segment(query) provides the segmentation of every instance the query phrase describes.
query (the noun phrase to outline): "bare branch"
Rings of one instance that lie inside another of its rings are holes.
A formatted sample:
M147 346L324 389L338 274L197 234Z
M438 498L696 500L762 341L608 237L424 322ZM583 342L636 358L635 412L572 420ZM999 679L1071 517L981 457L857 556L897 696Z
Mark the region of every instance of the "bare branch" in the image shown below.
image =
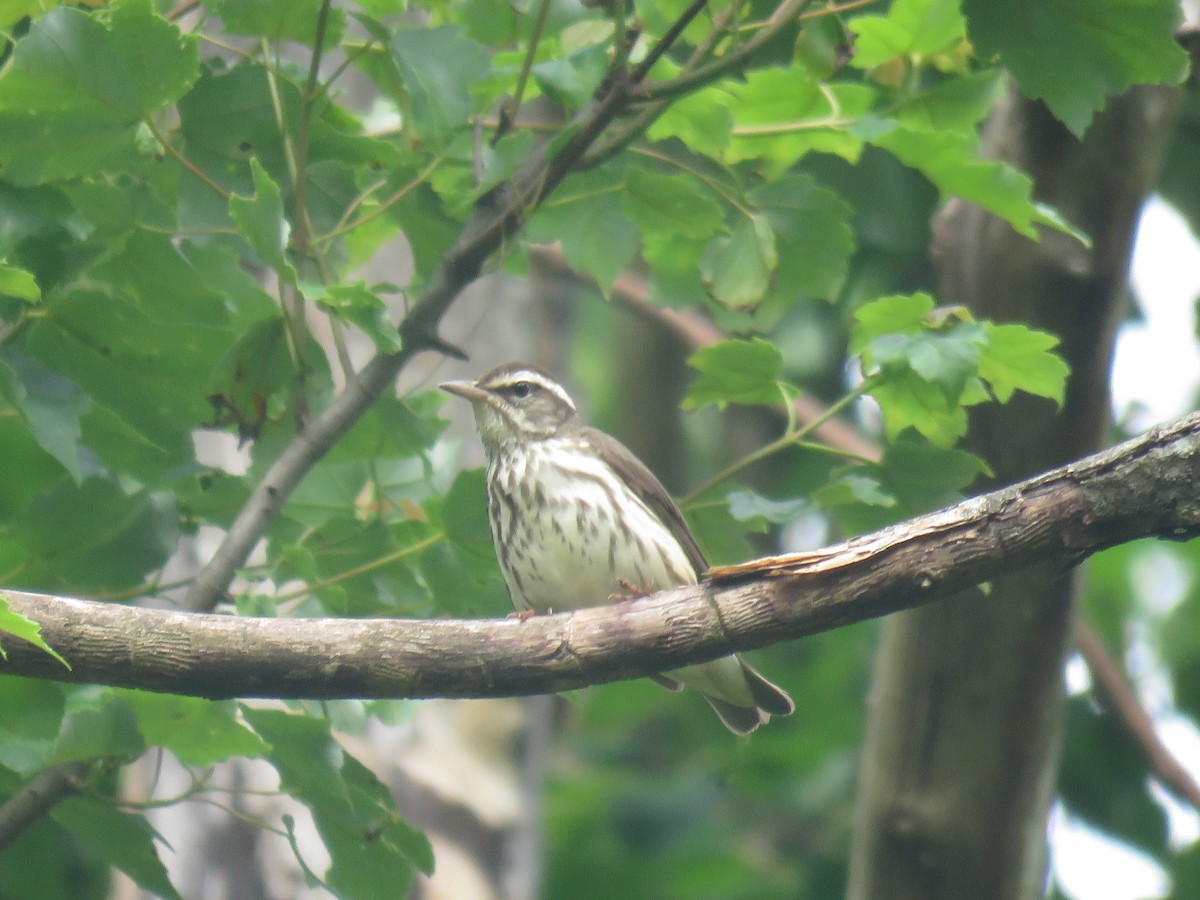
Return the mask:
M1072 566L1095 551L1139 537L1184 538L1200 532L1200 413L1121 445L1022 483L824 550L715 569L704 583L657 593L639 601L517 621L263 619L152 610L6 591L11 609L40 623L43 638L72 664L70 672L34 646L6 637L7 662L0 662L0 673L79 682L93 682L208 697L496 697L560 691L665 670L834 628L929 603L1012 570L1034 564Z
M1180 763L1162 741L1150 716L1127 682L1125 676L1094 629L1084 621L1077 620L1074 627L1074 635L1077 647L1087 663L1100 698L1106 708L1122 723L1146 756L1153 771L1164 787L1176 797L1188 803L1196 810L1200 810L1200 785Z
M91 773L95 761L79 761L73 760L52 765L40 771L25 785L0 806L0 852L11 845L22 833L63 800L79 792L81 785Z

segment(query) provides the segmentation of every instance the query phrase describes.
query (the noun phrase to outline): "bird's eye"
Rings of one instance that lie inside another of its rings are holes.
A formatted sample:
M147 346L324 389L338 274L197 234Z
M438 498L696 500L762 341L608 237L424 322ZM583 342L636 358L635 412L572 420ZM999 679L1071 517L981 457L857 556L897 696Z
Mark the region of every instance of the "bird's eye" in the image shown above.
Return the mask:
M518 399L523 399L528 397L533 393L534 387L530 382L522 381L513 384L509 390L512 396Z

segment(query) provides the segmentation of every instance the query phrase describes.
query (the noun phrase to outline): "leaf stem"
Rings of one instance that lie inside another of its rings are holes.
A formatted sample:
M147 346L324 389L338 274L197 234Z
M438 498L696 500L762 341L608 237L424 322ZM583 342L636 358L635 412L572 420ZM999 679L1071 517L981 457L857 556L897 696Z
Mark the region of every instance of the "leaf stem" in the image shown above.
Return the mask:
M786 430L784 434L731 464L690 492L679 503L686 508L699 497L750 466L790 446L799 445L821 425L832 418L875 387L880 380L880 376L873 375L866 378L854 389L827 407L822 414L798 428Z
M502 106L497 126L489 145L494 146L510 131L523 99L536 53L548 16L552 0L541 0L519 74L513 97Z
M156 140L176 161L219 195L226 200L230 198L231 192L225 189L188 159L169 141L165 135L148 117L144 122Z
M384 556L288 592L276 595L273 599L278 603L290 600L313 593L324 588L393 563L433 546L445 538L445 533L440 531L423 539Z

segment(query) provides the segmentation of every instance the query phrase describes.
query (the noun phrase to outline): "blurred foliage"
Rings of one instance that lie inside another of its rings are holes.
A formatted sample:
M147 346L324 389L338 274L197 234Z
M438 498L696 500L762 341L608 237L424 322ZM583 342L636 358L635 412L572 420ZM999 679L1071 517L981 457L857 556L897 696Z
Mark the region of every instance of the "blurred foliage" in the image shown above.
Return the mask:
M170 594L162 570L182 536L230 524L262 474L342 383L337 343L354 334L385 354L400 347L399 321L471 214L534 155L561 150L576 126L529 125L514 104L537 99L565 118L590 107L625 59L641 61L686 7L676 0L627 4L547 3L495 0L442 3L206 0L177 22L165 2L127 0L76 7L43 2L0 3L0 586L118 600ZM885 452L877 462L814 446L808 429L789 420L772 443L720 472L718 447L696 448L708 464L686 509L712 559L738 562L803 518L851 534L951 502L984 467L956 446L970 406L1027 391L1060 401L1066 376L1053 335L980 321L930 292L929 220L938 203L955 196L983 205L1024 234L1072 227L1034 200L1025 174L979 155L979 125L1011 76L1079 134L1108 97L1136 83L1179 81L1187 61L1172 39L1173 0L990 4L976 0L897 0L842 9L801 2L768 29L774 5L711 3L649 69L647 103L609 125L578 169L534 209L502 265L523 272L526 241L559 241L568 262L607 292L626 265L648 273L652 302L705 314L732 337L696 354L684 408L773 405L805 387L844 409L871 395ZM735 743L692 696L671 697L647 682L607 686L573 698L547 794L548 897L832 897L842 893L874 626L865 624L762 651L755 658L798 699L796 716ZM0 798L56 760L103 760L95 780L0 854L0 899L104 896L111 865L159 896L176 896L145 818L114 803L113 771L146 752L167 751L199 772L225 758L262 758L278 771L282 789L310 809L332 863L316 873L301 856L290 820L269 823L290 840L307 883L346 898L393 896L434 863L426 839L406 825L386 789L336 739L373 715L393 719L395 704L297 704L289 711L0 677ZM481 471L458 472L436 395L383 397L311 471L275 522L235 604L239 614L374 616L500 615L509 608L488 539ZM1073 701L1062 783L1063 803L1095 827L1145 849L1185 886L1197 884L1196 850L1174 851L1149 791L1145 762L1093 707ZM1146 602L1137 546L1117 548L1094 562L1086 607L1113 646L1125 646L1132 628L1161 655L1181 714L1200 714L1195 545L1169 549L1185 588L1170 610ZM1195 221L1195 129L1181 129L1163 175L1164 192ZM399 235L412 253L410 282L364 283L353 271ZM249 450L249 471L227 471L197 458L195 435L225 431ZM618 331L605 326L580 337L581 370L600 371ZM371 84L376 103L358 109L338 82L351 74ZM37 631L0 601L0 640ZM767 457L775 466L750 489L728 479ZM312 319L325 318L336 340L323 347L309 330ZM757 32L770 37L745 61L736 56ZM844 394L849 362L862 377Z

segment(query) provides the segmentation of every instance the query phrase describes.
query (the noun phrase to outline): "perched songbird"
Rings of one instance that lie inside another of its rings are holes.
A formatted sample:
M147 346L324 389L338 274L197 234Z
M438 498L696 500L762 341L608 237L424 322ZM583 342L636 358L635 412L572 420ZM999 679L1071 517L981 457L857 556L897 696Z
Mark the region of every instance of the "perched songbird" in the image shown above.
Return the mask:
M517 611L540 612L605 604L636 588L664 588L697 582L708 564L679 509L660 482L626 447L610 436L583 424L568 393L543 370L528 364L508 362L474 381L447 382L439 387L471 402L488 461L486 484L489 527L507 588ZM795 707L787 693L758 673L737 654L653 677L674 691L686 684L700 691L725 725L736 734L749 734L773 715L790 715Z

